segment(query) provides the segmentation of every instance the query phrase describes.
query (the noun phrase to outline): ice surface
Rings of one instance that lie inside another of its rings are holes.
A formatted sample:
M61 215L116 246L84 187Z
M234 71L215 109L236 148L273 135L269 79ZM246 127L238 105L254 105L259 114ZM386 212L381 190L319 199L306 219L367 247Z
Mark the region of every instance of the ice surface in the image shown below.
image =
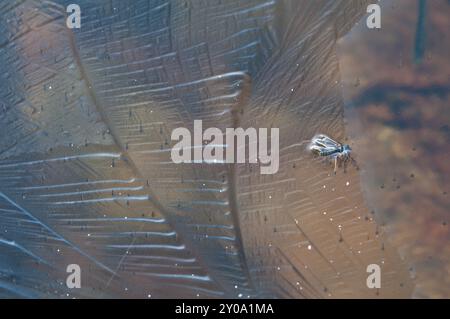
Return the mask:
M360 192L358 172L353 168L333 174L330 164L313 158L305 148L310 138L320 132L342 141L345 137L338 65L334 44L365 12L366 1L231 0L149 1L76 1L82 8L82 29L72 31L65 28L65 6L73 1L0 1L0 132L0 297L231 297L319 298L330 297L407 297L412 291L405 267L372 218ZM257 165L173 164L170 159L171 133L175 127L192 127L194 119L202 119L205 127L280 127L280 171L274 175L260 175ZM382 287L378 291L366 288L366 266L373 263L382 265ZM66 265L79 264L82 270L82 289L70 290L65 287Z

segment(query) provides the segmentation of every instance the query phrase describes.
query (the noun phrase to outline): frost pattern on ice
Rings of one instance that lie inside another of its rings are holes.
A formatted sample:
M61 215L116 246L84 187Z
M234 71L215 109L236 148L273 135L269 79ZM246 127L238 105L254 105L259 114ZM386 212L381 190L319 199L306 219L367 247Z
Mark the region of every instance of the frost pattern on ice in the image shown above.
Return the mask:
M257 0L89 1L79 1L83 13L82 28L73 32L65 28L64 13L68 1L43 2L0 1L0 61L2 68L0 87L0 256L0 296L41 297L69 296L98 297L296 297L397 297L410 295L410 284L396 251L387 244L364 204L356 170L333 176L327 164L310 156L306 149L307 140L320 131L341 140L344 136L338 65L335 53L335 43L365 11L366 1L263 1ZM280 172L274 176L259 175L259 168L249 165L175 165L170 161L171 131L177 127L192 127L194 119L202 119L205 127L280 127ZM64 287L65 265L78 263L83 270L82 289L73 292ZM372 263L383 263L383 286L377 293L366 288L366 266Z

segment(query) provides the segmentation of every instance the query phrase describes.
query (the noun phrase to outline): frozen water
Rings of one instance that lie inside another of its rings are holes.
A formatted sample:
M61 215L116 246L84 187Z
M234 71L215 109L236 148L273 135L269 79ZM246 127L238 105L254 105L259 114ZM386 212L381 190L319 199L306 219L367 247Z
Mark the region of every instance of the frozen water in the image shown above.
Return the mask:
M0 296L5 297L153 297L236 297L236 284L241 296L294 298L337 297L405 297L411 294L411 287L405 267L371 218L360 191L358 172L354 169L332 175L332 166L320 159L313 158L305 148L310 138L319 132L345 141L339 70L334 45L365 12L366 1L232 0L77 1L82 9L82 29L70 30L65 27L65 6L72 1L0 1L0 257ZM260 175L258 167L246 164L228 165L175 165L170 160L170 133L176 127L192 127L194 119L202 119L205 127L280 127L280 171L275 175ZM383 262L383 287L377 292L366 288L366 265ZM66 267L70 264L80 264L82 271L82 289L70 290L65 287Z

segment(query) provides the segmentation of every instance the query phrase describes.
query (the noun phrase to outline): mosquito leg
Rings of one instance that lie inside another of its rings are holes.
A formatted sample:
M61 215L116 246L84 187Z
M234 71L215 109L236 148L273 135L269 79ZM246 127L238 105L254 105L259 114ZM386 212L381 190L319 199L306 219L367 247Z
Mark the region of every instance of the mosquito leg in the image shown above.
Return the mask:
M360 169L356 161L353 157L349 156L349 158L354 166L355 166L357 170L361 170Z
M336 176L337 168L337 157L335 157L334 160L334 173Z

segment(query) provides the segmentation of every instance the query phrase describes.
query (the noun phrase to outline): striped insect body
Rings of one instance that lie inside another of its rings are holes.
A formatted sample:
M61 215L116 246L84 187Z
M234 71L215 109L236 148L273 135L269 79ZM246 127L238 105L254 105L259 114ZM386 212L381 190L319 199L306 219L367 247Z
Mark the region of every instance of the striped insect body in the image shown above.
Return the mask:
M336 175L338 160L344 161L344 165L349 159L355 164L354 159L350 155L352 151L351 147L347 144L342 144L337 142L331 138L324 134L319 134L314 136L308 146L309 149L313 154L324 157L327 157L334 160L334 171Z

